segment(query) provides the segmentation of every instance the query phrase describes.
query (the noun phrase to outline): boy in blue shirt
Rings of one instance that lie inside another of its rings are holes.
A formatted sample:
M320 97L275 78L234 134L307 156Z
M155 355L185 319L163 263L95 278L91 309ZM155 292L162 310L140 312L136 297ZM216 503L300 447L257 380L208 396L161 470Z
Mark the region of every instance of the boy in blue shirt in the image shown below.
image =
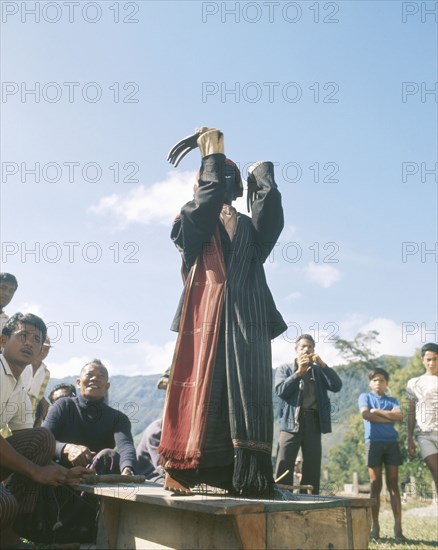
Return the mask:
M402 534L401 519L401 501L398 483L398 468L402 463L402 458L397 440L398 434L394 427L394 422L402 420L402 412L397 399L385 395L385 391L388 385L389 375L383 368L375 368L369 372L368 377L371 391L360 395L358 404L364 421L367 463L370 479L370 497L375 500L375 504L372 508L372 522L370 538L378 539L380 535L379 521L380 495L382 488L382 465L385 464L386 481L394 517L394 535L397 543L406 540Z

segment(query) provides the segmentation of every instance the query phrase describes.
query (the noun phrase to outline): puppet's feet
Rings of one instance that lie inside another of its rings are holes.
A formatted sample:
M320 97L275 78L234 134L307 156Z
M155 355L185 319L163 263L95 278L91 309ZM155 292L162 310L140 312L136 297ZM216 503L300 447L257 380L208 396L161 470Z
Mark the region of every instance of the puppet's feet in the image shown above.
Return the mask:
M164 485L164 489L180 495L188 495L192 494L190 487L184 485L172 478L169 473L166 473L165 478Z

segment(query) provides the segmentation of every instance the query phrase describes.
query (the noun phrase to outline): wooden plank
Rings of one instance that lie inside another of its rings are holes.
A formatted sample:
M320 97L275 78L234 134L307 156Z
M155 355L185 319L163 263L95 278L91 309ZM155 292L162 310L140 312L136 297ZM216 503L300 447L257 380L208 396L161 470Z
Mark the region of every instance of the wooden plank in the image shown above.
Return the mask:
M325 549L332 548L350 550L348 535L348 518L344 507L330 509L318 510L309 510L298 512L280 512L267 514L267 537L266 548L273 548L277 550L291 550L300 549L304 550Z
M90 486L85 489L101 496L102 504L97 548L205 549L252 550L274 548L280 550L327 548L346 549L354 548L361 549L367 548L371 514L369 499L345 499L299 495L292 501L272 501L252 499L231 499L227 496L198 494L188 497L173 496L161 487L110 486Z
M353 550L355 549L353 535L352 514L352 510L350 506L346 508L347 524L346 528L347 534L348 547L352 549Z
M98 548L137 549L166 549L189 550L198 549L225 550L239 550L242 546L233 527L233 517L204 514L180 509L160 507L144 503L128 502L121 503L119 526L116 544L112 546L97 546Z
M374 499L372 499L368 497L354 497L348 498L344 496L340 498L342 498L348 501L351 507L360 507L371 508L373 504Z
M97 548L118 548L118 536L120 520L121 500L105 498L101 500L101 503L99 516L98 531L96 544Z
M248 514L246 515L237 515L233 517L234 528L241 548L243 550L262 550L266 549L266 514Z
M169 491L165 491L161 486L149 487L151 486L123 485L81 485L79 489L101 496L130 501L152 504L157 506L178 508L203 513L226 515L230 515L263 512L265 506L264 502L256 499L241 499L231 498L226 495L215 495L195 494L188 496L173 495Z
M301 495L294 495L293 499L285 501L265 501L265 512L294 511L304 510L325 509L344 507L349 506L349 500L344 498L332 497L325 497L318 495L307 495L303 494Z
M369 533L371 528L372 516L371 507L365 506L359 507L352 507L351 510L352 523L353 541L352 548L360 550L368 548L369 538Z
M325 497L318 495L293 495L292 500L282 501L270 499L254 499L230 497L226 495L199 493L195 493L189 496L183 495L175 495L168 491L165 491L161 485L148 483L139 485L104 484L94 485L81 485L80 489L101 496L106 496L119 499L153 504L158 506L179 508L203 513L231 515L280 511L335 508L341 506L349 506L353 499L334 497ZM366 499L356 499L361 501Z

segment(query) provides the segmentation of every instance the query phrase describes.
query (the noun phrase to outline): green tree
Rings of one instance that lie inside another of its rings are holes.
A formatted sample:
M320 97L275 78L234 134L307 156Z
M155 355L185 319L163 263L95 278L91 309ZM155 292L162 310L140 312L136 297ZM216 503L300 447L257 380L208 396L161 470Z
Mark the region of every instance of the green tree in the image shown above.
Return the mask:
M352 483L353 472L357 472L359 478L359 482L363 483L368 481L367 469L364 460L365 453L364 432L362 417L355 409L346 412L350 413L348 418L349 426L344 436L342 443L332 448L329 452L329 476L331 481L336 484L338 490L342 490L344 483Z
M336 336L334 345L343 359L349 364L353 363L357 365L364 366L371 368L377 358L373 346L380 343L377 338L379 334L377 331L373 330L365 333L359 332L354 339L355 340L349 341Z

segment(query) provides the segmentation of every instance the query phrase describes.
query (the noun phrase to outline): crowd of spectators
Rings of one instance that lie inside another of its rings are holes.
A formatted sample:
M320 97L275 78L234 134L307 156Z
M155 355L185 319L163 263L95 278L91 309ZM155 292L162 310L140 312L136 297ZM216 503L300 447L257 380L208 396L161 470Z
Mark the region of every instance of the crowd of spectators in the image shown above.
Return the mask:
M135 449L129 417L108 405L109 373L102 361L96 358L81 366L76 385L63 383L56 385L46 397L50 373L45 361L52 347L44 320L33 314L16 313L10 317L3 310L12 300L18 287L17 279L9 273L0 273L0 318L1 326L0 383L1 396L0 435L0 548L19 547L26 544L20 537L34 535L35 518L41 498L58 502L66 495L71 500L72 486L78 485L86 474L120 474L126 476L142 474L148 479L163 484L166 473L161 463L158 451L162 427L162 418L155 420L144 431L139 444ZM279 367L276 372L275 390L281 401L280 434L275 477L281 484L292 485L297 482L303 486L311 485L315 494L319 493L321 458L321 435L330 431L330 404L326 391L339 392L342 386L341 378L315 352L315 342L311 336L303 334L295 342L297 357L291 364ZM398 400L385 394L390 376L384 369L377 368L369 372L370 393L360 395L359 406L364 422L367 454L366 459L370 476L371 495L374 499L371 538L379 538L379 503L384 467L394 515L396 540L403 540L400 497L397 473L402 461L394 424L402 420L403 416ZM428 342L421 349L424 374L409 381L407 386L408 412L408 452L413 459L416 455L416 440L422 457L438 486L438 344ZM169 383L170 367L158 381L157 387L165 391ZM88 513L89 528L84 537L88 537L95 527L95 515ZM99 503L91 500L85 504L95 513ZM72 537L80 531L76 515Z

